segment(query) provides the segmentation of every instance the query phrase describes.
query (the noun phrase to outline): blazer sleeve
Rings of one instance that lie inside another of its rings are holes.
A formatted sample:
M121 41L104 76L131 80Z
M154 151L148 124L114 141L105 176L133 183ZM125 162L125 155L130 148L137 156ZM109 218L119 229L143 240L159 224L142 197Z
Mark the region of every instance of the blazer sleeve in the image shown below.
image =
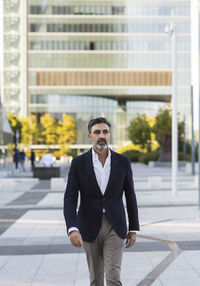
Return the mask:
M127 157L127 166L125 179L124 184L124 190L126 199L126 203L128 216L129 226L129 230L139 230L138 208L137 204L136 195L134 190L133 173L132 175L131 163L129 159Z
M71 164L68 176L68 180L64 197L64 215L67 228L67 232L68 231L70 227L77 227L77 207L78 195L79 187L78 180L78 176L75 164L75 160L73 159Z

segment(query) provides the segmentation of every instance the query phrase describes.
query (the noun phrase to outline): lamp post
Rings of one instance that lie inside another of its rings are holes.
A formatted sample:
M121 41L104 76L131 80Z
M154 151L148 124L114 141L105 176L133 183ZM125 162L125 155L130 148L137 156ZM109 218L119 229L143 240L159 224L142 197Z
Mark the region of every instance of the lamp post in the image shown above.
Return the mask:
M199 210L197 219L200 220L200 80L199 82L200 74L200 38L199 34L200 28L200 1L198 0L192 0L191 3L190 15L191 23L191 85L193 86L194 104L194 120L195 128L198 128L198 210ZM199 127L197 124L198 121ZM199 102L198 104L196 103Z
M178 160L178 132L177 111L177 53L176 32L176 27L174 23L171 23L165 27L165 32L168 33L172 40L172 192L173 196L177 196L177 180Z

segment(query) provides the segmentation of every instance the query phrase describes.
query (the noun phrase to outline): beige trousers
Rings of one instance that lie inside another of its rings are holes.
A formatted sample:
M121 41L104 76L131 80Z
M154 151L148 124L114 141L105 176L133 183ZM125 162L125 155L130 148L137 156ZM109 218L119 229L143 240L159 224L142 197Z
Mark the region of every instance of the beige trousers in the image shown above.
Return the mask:
M102 221L102 225L99 233L95 241L89 243L84 241L83 245L86 252L87 261L90 275L90 286L104 286L104 270L106 274L106 286L122 285L120 277L122 257L123 252L124 240L118 236L112 227L107 218L106 214L103 214Z

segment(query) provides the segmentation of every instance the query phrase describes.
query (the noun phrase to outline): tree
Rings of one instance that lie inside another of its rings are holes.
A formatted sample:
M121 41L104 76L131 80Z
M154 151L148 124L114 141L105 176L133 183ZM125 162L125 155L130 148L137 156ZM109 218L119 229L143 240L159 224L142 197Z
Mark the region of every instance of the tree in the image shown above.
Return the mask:
M77 135L77 131L75 119L72 116L65 114L62 115L62 121L55 119L49 114L47 113L40 117L40 123L37 123L37 119L35 115L31 115L30 117L23 118L19 118L16 116L9 113L8 118L11 125L13 132L13 136L15 131L15 130L19 130L20 137L19 142L25 145L35 144L60 145L60 150L62 154L71 152L69 146L76 142Z
M137 114L137 116L131 121L129 126L127 130L128 130L128 134L129 138L133 143L141 146L143 148L141 149L147 148L149 152L151 149L151 128L148 120L145 114Z
M31 130L30 117L25 117L27 118L22 118L20 119L22 127L21 132L22 139L21 142L26 145L27 145L31 144L32 138Z
M21 142L21 133L22 125L20 120L17 116L10 113L9 114L8 112L7 117L11 126L13 133L13 137L14 135L16 130L20 131L19 132L19 142Z
M30 122L31 134L31 143L34 144L39 144L41 135L40 125L38 123L37 125L37 120L36 115L34 115L32 114L30 118Z
M75 119L71 116L63 113L62 116L63 121L59 121L58 130L59 137L58 138L58 142L60 146L61 152L62 153L68 153L70 149L69 148L70 145L76 143L77 133L77 129Z
M43 142L44 143L48 145L55 144L57 143L58 136L57 127L57 123L56 119L52 118L50 114L48 113L47 113L42 116L41 116L40 120L41 126L41 139Z
M155 135L155 137L160 146L162 146L164 137L164 135L169 134L171 134L172 117L171 110L169 109L164 109L160 108L156 116L156 118L154 126L152 127L152 131ZM183 136L184 128L184 123L183 121L179 121L178 124L178 137L180 140Z

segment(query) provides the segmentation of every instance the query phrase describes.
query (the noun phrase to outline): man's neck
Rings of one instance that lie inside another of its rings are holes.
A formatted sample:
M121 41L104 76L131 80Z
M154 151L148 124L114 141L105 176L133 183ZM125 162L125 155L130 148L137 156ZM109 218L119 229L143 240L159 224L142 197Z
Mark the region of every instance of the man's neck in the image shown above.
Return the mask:
M95 153L97 153L99 161L101 162L103 166L104 166L106 159L108 156L108 148L100 150L94 147L93 146L93 151L94 149Z

